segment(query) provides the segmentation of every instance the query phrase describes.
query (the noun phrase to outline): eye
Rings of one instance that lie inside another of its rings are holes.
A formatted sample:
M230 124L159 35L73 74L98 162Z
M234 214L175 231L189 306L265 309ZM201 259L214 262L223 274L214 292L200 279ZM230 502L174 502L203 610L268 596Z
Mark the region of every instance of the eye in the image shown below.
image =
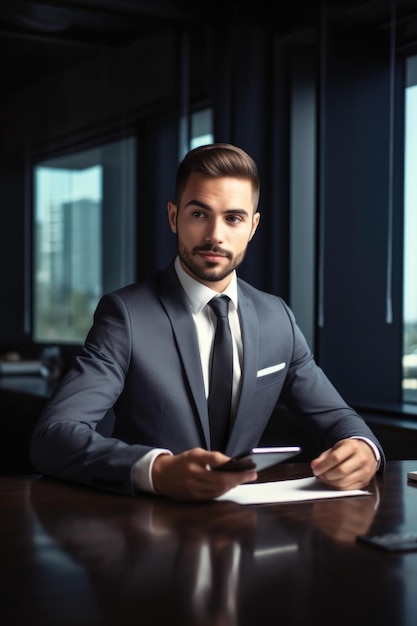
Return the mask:
M228 215L226 219L230 222L233 223L239 223L242 221L242 217L239 215Z
M197 218L201 218L205 217L205 214L201 211L196 211L198 210L191 212L191 216Z

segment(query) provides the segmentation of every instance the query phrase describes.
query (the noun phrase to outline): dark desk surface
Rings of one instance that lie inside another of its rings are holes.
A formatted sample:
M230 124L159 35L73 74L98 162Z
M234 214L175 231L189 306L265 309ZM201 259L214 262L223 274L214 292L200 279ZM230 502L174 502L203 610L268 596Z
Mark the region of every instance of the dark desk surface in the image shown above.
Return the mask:
M120 626L144 624L154 626L316 626L415 626L417 622L417 553L389 554L358 543L355 536L366 532L417 531L417 483L407 482L406 471L417 468L417 461L389 462L385 478L378 478L371 487L373 495L287 504L245 506L223 502L210 502L202 504L176 503L154 496L132 498L113 495L37 476L0 476L1 511L0 520L0 558L2 577L0 588L0 623L5 625L82 626ZM308 464L288 463L268 471L267 478L277 480L310 476Z

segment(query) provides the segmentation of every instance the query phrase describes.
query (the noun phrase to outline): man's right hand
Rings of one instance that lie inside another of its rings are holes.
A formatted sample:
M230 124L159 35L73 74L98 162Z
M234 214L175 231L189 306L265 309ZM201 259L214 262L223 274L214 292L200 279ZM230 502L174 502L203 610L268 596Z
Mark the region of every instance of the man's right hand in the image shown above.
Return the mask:
M195 448L176 455L162 454L155 459L152 469L152 480L156 492L176 500L191 501L207 500L215 498L221 495L240 484L256 480L258 474L252 470L248 470L240 472L231 472L211 471L210 466L216 466L227 461L231 458L219 452L208 451L201 448Z

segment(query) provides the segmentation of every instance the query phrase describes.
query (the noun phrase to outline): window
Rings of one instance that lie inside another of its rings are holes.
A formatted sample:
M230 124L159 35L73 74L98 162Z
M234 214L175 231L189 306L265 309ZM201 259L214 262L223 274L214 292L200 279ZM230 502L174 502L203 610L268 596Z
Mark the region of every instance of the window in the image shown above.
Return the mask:
M73 344L82 343L91 325L93 312L102 294L134 280L135 266L135 153L135 139L129 138L99 147L40 162L34 168L34 217L33 330L33 340L38 343Z
M213 143L214 140L213 135L213 131L212 110L208 108L209 109L204 109L193 114L191 118L191 132L190 149L203 145Z
M417 178L416 174L417 152L417 56L407 59L407 76L405 94L405 122L404 211L404 258L403 309L403 401L408 402L417 402L417 247L416 243L417 227Z
M179 161L183 158L188 151L202 145L213 143L214 139L213 132L213 113L211 108L206 108L193 112L190 117L186 116L181 117L179 124Z

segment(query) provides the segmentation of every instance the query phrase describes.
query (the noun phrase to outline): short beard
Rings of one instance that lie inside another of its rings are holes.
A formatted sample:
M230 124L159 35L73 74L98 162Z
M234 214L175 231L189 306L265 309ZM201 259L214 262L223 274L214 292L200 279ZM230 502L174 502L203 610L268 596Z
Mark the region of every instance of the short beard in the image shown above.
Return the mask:
M203 268L194 262L194 254L199 251L204 250L220 251L219 247L214 245L201 246L192 250L191 253L181 246L177 239L177 249L178 255L183 264L189 269L192 275L202 282L216 282L221 281L227 277L241 265L245 257L246 249L237 257L231 258L228 254L229 263L224 269L218 270L215 263L211 264L208 261Z

